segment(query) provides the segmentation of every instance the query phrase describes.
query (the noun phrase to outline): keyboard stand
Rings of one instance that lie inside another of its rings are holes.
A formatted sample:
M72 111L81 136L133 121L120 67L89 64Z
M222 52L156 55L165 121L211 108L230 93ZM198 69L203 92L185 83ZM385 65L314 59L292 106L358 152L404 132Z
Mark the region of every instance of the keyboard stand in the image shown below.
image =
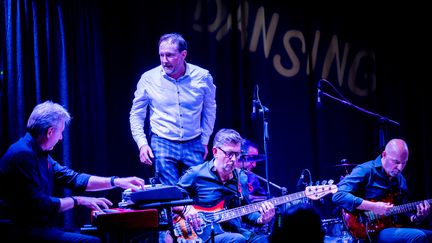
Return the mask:
M191 199L183 199L181 200L177 200L165 202L162 202L150 203L136 206L136 208L142 209L153 208L157 208L165 211L166 213L167 222L166 227L165 229L170 231L170 232L173 237L175 236L173 226L172 207L189 205L193 204L193 200ZM165 227L160 227L163 228Z

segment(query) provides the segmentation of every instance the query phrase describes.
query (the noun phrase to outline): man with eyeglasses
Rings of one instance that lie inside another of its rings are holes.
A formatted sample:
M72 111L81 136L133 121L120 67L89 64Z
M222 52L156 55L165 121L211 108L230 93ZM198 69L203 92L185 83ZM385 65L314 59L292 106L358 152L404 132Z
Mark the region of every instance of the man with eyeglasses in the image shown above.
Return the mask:
M189 194L190 198L194 200L194 205L176 207L172 210L180 215L175 222L175 228L187 228L189 225L194 231L183 230L175 236L185 240L193 240L200 239L205 242L268 242L267 235L258 235L246 229L242 228L240 216L244 220L256 225L262 225L271 221L275 214L274 205L269 202L264 201L256 211L249 212L249 214L243 215L241 210L228 215L232 219L226 220L226 215L220 214L225 209L229 211L248 204L246 198L239 190L240 185L238 172L235 168L235 163L241 155L241 144L243 140L239 133L231 129L221 129L215 134L212 151L213 155L213 159L202 164L192 167L179 179L178 186Z
M409 154L408 146L404 140L400 139L392 139L387 143L383 152L374 160L366 162L355 167L350 174L343 178L338 185L338 190L333 196L333 202L342 208L342 216L351 234L358 240L362 240L376 242L432 242L432 231L418 228L418 226L430 212L430 205L429 200L407 203L408 188L406 180L402 173L407 163Z

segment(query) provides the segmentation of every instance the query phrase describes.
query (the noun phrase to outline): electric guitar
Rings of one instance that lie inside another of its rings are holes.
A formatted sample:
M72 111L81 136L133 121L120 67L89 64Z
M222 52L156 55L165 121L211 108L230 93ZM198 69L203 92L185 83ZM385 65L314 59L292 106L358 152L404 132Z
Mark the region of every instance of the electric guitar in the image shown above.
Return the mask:
M349 231L352 236L358 239L366 239L370 237L374 236L379 233L382 229L392 227L401 227L401 225L397 224L392 216L398 214L410 212L414 212L417 210L416 206L425 200L422 200L392 207L385 215L380 215L376 214L371 211L365 211L357 210L353 212L349 212L348 210L342 209L342 216L343 220ZM427 199L428 203L432 203L432 199Z
M224 201L219 202L216 206L210 208L200 207L195 205L193 206L198 212L198 216L201 220L201 224L199 228L195 228L182 217L178 216L174 217L173 229L178 242L206 242L212 235L212 233L219 234L224 232L219 224L219 223L259 211L264 202L270 202L275 206L283 204L307 197L313 200L319 199L330 193L334 193L338 190L336 185L319 185L317 186L309 186L303 191L270 199L231 209L224 210Z

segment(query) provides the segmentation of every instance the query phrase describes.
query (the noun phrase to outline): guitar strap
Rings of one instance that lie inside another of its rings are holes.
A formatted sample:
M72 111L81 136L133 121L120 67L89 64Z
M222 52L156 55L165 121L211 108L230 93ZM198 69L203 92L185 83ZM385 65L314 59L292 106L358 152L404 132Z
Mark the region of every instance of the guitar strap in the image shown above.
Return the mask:
M238 178L239 176L238 183L238 188L240 195L241 193L242 201L244 198L249 205L251 203L248 182L248 175L246 170L242 169L237 173L239 173Z
M238 173L236 169L234 169L232 173L233 173L233 178L227 183L221 186L229 193L225 196L225 206L230 205L232 206L230 207L237 207L242 204L240 203L243 201L244 197L240 190L239 177ZM233 206L232 202L233 203L235 204Z
M240 205L244 198L244 193L242 193L243 190L240 178L241 177L238 173L238 171L239 170L235 169L233 171L233 178L237 183L237 192L238 205Z

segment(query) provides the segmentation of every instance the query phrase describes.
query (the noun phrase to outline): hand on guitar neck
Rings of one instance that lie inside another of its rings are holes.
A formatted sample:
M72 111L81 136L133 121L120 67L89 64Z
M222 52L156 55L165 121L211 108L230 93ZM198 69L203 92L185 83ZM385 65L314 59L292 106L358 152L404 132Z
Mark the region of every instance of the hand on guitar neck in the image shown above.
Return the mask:
M259 211L261 214L259 218L258 218L256 222L257 224L262 225L270 222L273 218L275 214L275 208L273 204L269 201L263 201L259 210Z
M423 221L430 213L431 211L431 207L430 202L429 200L425 200L415 205L417 209L416 214L412 215L410 219L413 223L419 223Z

